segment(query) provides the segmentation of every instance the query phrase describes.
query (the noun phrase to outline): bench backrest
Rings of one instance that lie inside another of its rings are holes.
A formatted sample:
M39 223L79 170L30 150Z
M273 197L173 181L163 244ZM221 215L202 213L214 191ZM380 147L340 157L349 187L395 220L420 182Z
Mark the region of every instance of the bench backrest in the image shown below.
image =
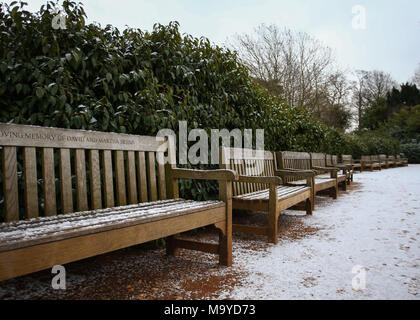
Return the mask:
M310 154L311 158L311 162L313 168L315 166L322 167L326 167L326 155L322 153L312 153Z
M311 170L311 161L310 154L305 152L298 152L284 151L282 152L276 152L276 164L278 169L292 169ZM288 177L286 182L292 181L296 181L305 179L307 178L301 177Z
M327 166L334 166L333 160L333 156L328 154L326 154L325 157L325 162Z
M0 221L10 221L41 216L51 216L79 211L85 211L166 199L165 168L163 162L165 151L173 157L175 152L172 139L161 138L121 134L6 124L0 123L0 151L2 164L0 174L3 186L0 196Z
M371 158L372 161L376 162L380 162L379 155L372 155Z
M331 155L331 158L332 166L338 165L338 156L336 155Z
M342 155L342 163L345 164L353 164L353 162L352 155Z
M379 158L381 162L386 162L387 160L387 156L385 154L381 154L380 153Z
M395 156L391 155L389 157L388 155L388 160L395 161Z
M269 151L246 149L223 147L220 148L219 164L220 168L235 170L239 175L250 176L274 176L275 161L273 153ZM236 196L249 193L267 189L270 185L257 183L253 183L233 182L233 196Z
M361 161L370 162L371 162L371 156L369 156L363 155L365 156L361 156Z

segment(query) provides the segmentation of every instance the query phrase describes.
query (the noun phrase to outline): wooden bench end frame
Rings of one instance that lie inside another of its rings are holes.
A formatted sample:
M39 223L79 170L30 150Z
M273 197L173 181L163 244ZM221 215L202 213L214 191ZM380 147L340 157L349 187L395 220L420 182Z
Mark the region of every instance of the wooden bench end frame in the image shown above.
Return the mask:
M238 178L236 173L230 170L203 171L179 169L173 164L164 164L165 153L171 160L175 158L174 140L170 139L121 134L6 124L0 123L0 149L2 166L0 172L3 183L3 187L0 198L5 198L1 214L5 222L0 225L0 231L11 223L27 218L49 217L53 221L66 214L132 205L148 203L152 206L160 201L179 198L178 179L206 179L219 181L220 205L210 209L201 209L162 219L98 232L92 232L78 236L74 234L70 237L13 249L3 248L0 252L0 281L8 279L112 251L162 238L167 238L167 253L176 254L178 248L183 248L207 252L219 255L220 264L228 266L232 265L232 181ZM202 243L178 239L177 234L213 224L219 231L219 244ZM23 173L21 177L18 177L18 163ZM42 190L38 190L38 180L42 180ZM72 176L75 177L75 185L72 184ZM39 206L39 201L43 201L43 206Z
M289 187L284 184L284 177L294 175L297 173L285 170L277 170L276 162L274 153L267 151L262 151L258 154L255 150L245 149L239 149L220 147L220 167L235 170L239 175L239 181L233 182L233 197L232 201L234 209L250 211L259 211L268 213L268 223L267 227L258 227L245 225L233 224L233 231L267 236L269 242L274 243L278 243L278 219L281 211L291 208L302 203L307 214L312 214L312 203L311 192L313 172L300 174L308 174L308 185L304 187Z

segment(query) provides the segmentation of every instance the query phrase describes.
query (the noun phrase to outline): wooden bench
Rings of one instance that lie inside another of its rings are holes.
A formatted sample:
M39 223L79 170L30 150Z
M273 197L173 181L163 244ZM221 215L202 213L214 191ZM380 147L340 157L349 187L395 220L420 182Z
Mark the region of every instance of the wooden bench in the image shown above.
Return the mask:
M408 158L403 158L399 155L398 154L396 158L397 162L399 162L401 166L408 166Z
M379 156L379 160L381 164L384 168L389 169L391 167L391 163L387 156L388 155L383 154L380 154Z
M326 155L327 165L329 167L335 167L341 170L344 175L346 175L346 180L348 185L350 185L353 180L354 171L353 166L349 164L339 163L338 160L338 156L336 155Z
M246 225L232 224L233 232L240 232L267 236L270 243L278 243L278 219L281 212L303 202L307 214L312 215L312 209L311 198L312 193L311 189L314 172L301 170L297 171L285 170L277 169L275 156L273 152L265 151L258 152L250 149L240 149L221 147L220 152L220 167L222 168L235 170L239 176L239 180L233 183L233 198L232 203L233 209L252 211L268 212L268 227L258 227ZM305 182L301 185L295 186L288 185L285 181L290 177L295 177L304 178Z
M392 156L388 156L388 161L393 164L394 169L395 168L399 166L402 166L402 162L397 160L395 156L391 155Z
M328 192L328 194L336 200L338 196L338 185L336 175L338 170L333 168L326 168L326 171L313 170L313 167L311 163L311 156L309 153L301 152L294 152L287 151L283 152L277 152L276 155L277 165L280 170L290 170L294 171L299 170L313 171L315 175L312 182L313 186L312 191L312 210L315 210L315 197L317 193L324 192ZM305 183L301 176L295 177L288 177L286 182L291 185L301 185ZM331 178L319 177L325 173L325 171L331 172Z
M335 178L337 181L337 185L342 187L345 192L347 189L347 175L345 171L341 173L338 172L343 169L339 168L330 166L327 165L327 155L323 153L310 153L312 169L318 173L317 177L323 179L328 179ZM331 160L332 163L332 159Z
M341 156L342 160L342 163L346 165L351 165L353 169L353 171L358 170L361 172L363 172L363 169L360 160L353 160L353 159L352 155L343 155Z
M367 170L372 171L376 169L381 170L381 166L379 162L376 162L371 159L371 156L366 156L366 155L361 157L361 163L363 170L369 169Z
M396 160L394 156L388 156L387 158L387 162L389 166L390 167L391 167L395 168L396 166Z
M4 222L0 224L0 281L131 246L167 237L167 253L174 255L178 248L197 250L219 255L220 264L228 266L232 265L231 222L231 180L238 178L234 172L227 170L205 171L178 169L175 165L175 149L173 139L110 133L4 124L0 124L1 177L3 184L3 190L0 195L2 205L0 213ZM206 179L219 181L220 201L196 201L179 199L178 179ZM213 224L219 231L219 243L205 243L182 240L177 234ZM171 162L164 164L165 153Z
M374 163L378 163L381 169L384 168L386 168L386 162L383 162L380 157L379 155L371 155L371 159Z

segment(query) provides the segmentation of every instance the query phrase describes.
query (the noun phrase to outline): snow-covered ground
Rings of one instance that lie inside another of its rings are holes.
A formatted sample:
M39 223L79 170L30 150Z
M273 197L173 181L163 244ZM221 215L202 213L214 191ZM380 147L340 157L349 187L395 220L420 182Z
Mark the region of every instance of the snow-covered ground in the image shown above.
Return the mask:
M233 234L233 249L234 265L229 268L219 266L216 256L182 249L179 257L166 256L164 248L132 247L66 265L67 279L67 288L64 292L51 289L51 269L0 283L0 299L185 299L401 299L420 299L420 214L420 164L407 167L355 174L355 182L347 192L341 192L337 201L329 197L317 197L316 209L313 216L304 216L301 211L287 211L280 217L279 244L267 244L265 237ZM267 213L237 213L233 216L236 222L264 225ZM197 239L217 240L217 234L207 228L192 232L189 236Z
M337 201L327 199L317 206L314 215L303 219L305 224L320 229L315 233L298 240L283 241L278 245L269 246L266 250L254 251L235 249L235 264L248 274L247 278L231 292L226 292L225 296L234 299L420 299L420 165L413 165L408 167L383 170L379 172L365 172L355 175L355 181L358 185L355 189L341 195ZM289 211L285 214L297 214Z

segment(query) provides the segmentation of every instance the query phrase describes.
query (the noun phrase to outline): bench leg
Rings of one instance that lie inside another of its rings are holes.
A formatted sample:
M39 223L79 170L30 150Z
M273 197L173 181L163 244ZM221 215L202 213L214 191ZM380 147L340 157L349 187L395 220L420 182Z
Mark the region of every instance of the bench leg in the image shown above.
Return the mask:
M316 193L314 189L315 189L315 186L312 186L311 191L311 197L310 201L311 203L311 207L312 211L315 211L315 199Z
M232 266L232 234L233 233L220 230L219 231L219 264L225 266L229 267Z
M312 210L313 211L312 209L313 205L311 199L307 199L306 202L305 207L307 216L308 215L312 215L313 214Z
M268 241L274 244L278 244L278 220L277 207L278 201L277 190L277 186L273 185L270 186L269 204L268 225Z
M268 242L275 244L279 243L278 242L278 218L275 212L269 212L269 217L268 236Z
M338 186L334 186L336 187L332 187L330 190L330 197L332 197L335 201L338 197Z
M168 255L175 256L178 254L179 250L179 249L176 245L176 236L170 236L165 239L166 245L166 254Z

